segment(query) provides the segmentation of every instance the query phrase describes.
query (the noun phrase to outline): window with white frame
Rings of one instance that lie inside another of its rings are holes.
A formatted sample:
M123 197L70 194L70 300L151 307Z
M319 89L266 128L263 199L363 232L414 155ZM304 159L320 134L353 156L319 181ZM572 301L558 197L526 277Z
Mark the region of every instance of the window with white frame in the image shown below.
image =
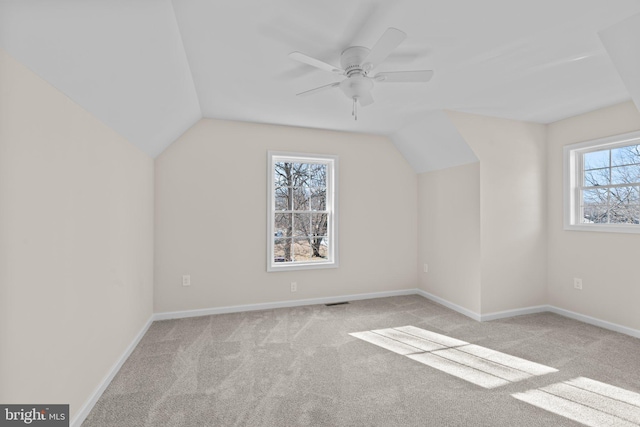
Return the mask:
M267 243L268 247L267 271L282 271L315 268L332 268L338 266L337 249L337 156L324 155L269 152L268 210L269 214Z
M569 145L564 148L565 198L565 229L580 230L640 233L640 132L627 134Z

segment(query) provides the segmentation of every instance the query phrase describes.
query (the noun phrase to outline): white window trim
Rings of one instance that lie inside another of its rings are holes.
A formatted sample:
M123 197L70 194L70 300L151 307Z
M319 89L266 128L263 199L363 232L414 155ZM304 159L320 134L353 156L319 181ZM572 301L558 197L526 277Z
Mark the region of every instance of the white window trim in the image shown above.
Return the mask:
M267 160L267 222L267 272L290 271L312 269L339 268L338 246L338 156L332 155L274 151L268 151ZM331 220L328 227L327 236L331 244L329 248L330 254L329 259L325 262L314 261L314 262L274 263L274 226L275 198L274 177L275 159L282 160L282 158L290 158L298 162L322 162L328 164L327 177L327 209L330 213Z
M640 142L640 131L571 144L563 147L563 192L564 226L564 230L624 233L640 233L640 226L632 224L593 224L579 223L576 210L579 209L580 203L577 192L577 183L581 182L582 174L581 154L592 151L615 148L621 146L631 145L635 142Z

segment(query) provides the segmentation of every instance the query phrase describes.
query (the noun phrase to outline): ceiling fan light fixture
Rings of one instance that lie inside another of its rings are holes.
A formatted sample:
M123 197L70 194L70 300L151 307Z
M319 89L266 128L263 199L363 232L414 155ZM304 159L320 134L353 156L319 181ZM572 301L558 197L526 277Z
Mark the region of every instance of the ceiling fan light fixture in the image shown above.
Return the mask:
M340 88L347 97L351 99L355 98L358 99L364 97L369 94L369 93L373 87L373 81L369 78L362 76L356 76L343 80L339 85Z

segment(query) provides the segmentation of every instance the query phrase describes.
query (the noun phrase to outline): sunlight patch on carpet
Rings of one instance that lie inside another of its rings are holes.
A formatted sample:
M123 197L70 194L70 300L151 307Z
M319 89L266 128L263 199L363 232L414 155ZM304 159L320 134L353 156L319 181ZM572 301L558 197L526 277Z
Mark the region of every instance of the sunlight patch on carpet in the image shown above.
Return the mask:
M583 377L579 377L574 379L536 389L514 394L512 396L517 399L551 412L592 427L603 426L628 426L635 427L640 426L640 394L607 384Z
M422 352L423 351L418 348L378 334L371 331L364 332L352 333L350 335L398 354L403 355Z
M463 364L457 363L442 357L437 356L432 353L422 353L407 356L410 358L423 364L439 370L446 373L485 388L492 388L505 385L510 382L493 375Z
M418 349L418 351L431 351L444 349L448 347L437 343L394 329L384 329L380 330L374 330L370 332L392 339L411 346Z
M412 326L405 326L395 328L379 329L370 331L351 333L349 335L386 349L456 377L485 388L494 388L536 376L556 372L557 369L543 365L463 341L444 335Z

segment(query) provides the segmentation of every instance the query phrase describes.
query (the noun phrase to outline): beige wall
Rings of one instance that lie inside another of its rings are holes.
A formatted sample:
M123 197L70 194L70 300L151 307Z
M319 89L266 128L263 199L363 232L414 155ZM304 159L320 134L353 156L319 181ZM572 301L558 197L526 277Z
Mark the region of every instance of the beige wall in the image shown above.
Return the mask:
M0 49L0 403L69 403L74 416L152 315L153 186L153 161Z
M480 163L474 163L420 174L418 178L418 265L419 287L432 294L477 313L481 311L480 291L481 279L480 244ZM428 272L424 273L423 264L428 263Z
M481 313L484 314L546 304L546 127L543 125L449 111L449 117L480 160L481 275Z
M156 159L155 172L156 208L155 281L154 307L156 312L208 308L416 288L417 176L387 138L382 137L298 128L203 119ZM339 188L340 268L332 269L266 273L266 206L267 150L334 154L339 156ZM191 274L191 287L180 286L182 274ZM289 292L292 280L298 283L297 293Z
M550 124L548 128L548 239L549 243L548 262L548 281L549 303L557 307L640 330L640 312L638 305L640 298L640 277L638 270L640 251L640 234L605 233L563 230L563 145L640 130L640 114L631 101ZM573 288L573 277L583 278L583 291L578 291Z

